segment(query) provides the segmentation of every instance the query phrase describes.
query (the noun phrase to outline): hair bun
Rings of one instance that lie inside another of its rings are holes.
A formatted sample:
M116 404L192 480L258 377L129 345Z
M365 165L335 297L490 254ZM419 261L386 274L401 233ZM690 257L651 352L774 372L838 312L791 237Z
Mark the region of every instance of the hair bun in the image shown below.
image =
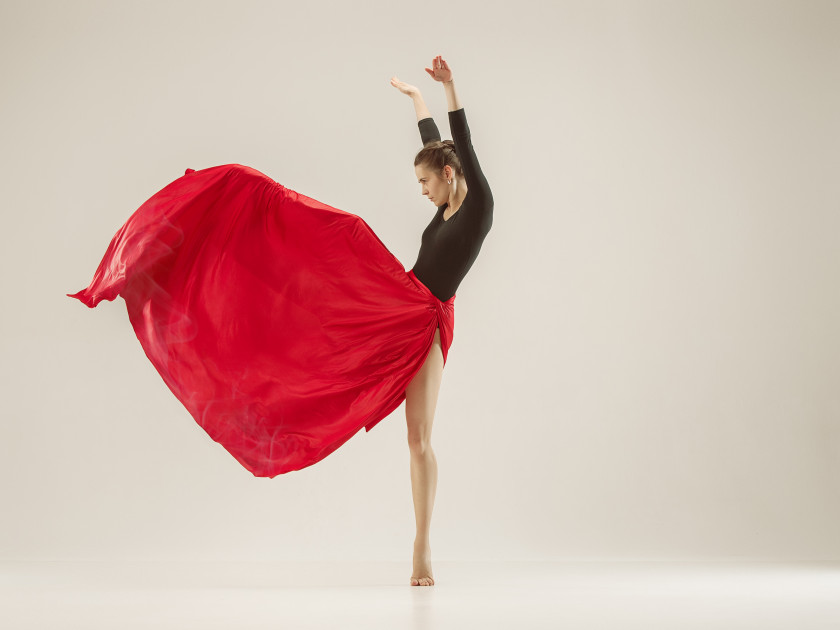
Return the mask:
M414 166L423 165L426 169L440 174L446 166L451 166L459 177L463 178L463 172L461 162L457 152L454 140L450 139L443 140L439 139L435 139L424 143L424 148L419 151L415 157Z

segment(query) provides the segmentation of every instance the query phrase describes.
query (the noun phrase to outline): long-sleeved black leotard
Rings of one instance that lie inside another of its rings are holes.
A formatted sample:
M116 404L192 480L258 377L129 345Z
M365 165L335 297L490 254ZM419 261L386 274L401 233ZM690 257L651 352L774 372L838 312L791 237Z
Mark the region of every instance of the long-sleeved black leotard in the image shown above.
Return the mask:
M418 279L425 284L437 298L445 302L452 296L473 264L492 225L493 197L488 183L481 169L472 144L470 131L465 116L464 108L448 112L450 127L456 151L461 163L467 188L467 193L459 209L445 221L443 215L448 203L438 207L436 214L422 234L421 246L413 270ZM433 118L427 117L417 122L424 144L442 138Z

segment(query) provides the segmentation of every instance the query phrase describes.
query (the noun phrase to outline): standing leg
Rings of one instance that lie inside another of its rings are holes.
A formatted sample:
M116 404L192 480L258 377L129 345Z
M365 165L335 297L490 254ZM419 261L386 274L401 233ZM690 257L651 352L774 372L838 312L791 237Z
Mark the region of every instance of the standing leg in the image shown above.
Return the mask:
M433 586L429 532L437 482L437 462L431 446L432 425L441 382L444 364L439 329L436 330L431 349L422 367L406 388L406 414L410 455L410 471L416 522L416 532L411 585Z

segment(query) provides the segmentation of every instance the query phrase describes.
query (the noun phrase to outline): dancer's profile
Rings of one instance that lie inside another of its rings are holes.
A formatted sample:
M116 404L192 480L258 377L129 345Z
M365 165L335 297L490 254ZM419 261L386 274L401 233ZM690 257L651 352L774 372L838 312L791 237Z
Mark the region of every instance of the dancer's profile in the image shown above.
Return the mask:
M190 169L145 201L115 234L88 287L70 295L92 308L102 301L123 297L131 324L147 357L199 426L256 477L273 477L308 467L329 455L363 428L368 432L405 400L412 489L416 520L412 585L433 585L429 532L438 467L431 446L431 431L443 370L454 335L454 305L457 288L473 264L492 223L493 197L473 148L470 131L446 61L438 55L426 72L445 89L452 140L443 141L418 89L393 77L390 83L413 100L423 146L413 164L420 190L438 209L424 231L417 260L408 272L362 218L290 189L252 167L236 164Z

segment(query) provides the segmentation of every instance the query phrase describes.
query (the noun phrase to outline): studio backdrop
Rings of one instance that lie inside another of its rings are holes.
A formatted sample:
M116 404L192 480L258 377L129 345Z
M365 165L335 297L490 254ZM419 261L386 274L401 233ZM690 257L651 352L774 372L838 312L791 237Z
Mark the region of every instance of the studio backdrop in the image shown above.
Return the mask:
M68 295L88 285L113 235L150 196L185 173L233 163L254 168L288 189L359 217L408 271L434 207L423 195L412 164L421 142L411 101L388 83L392 75L419 87L445 139L450 137L444 90L424 70L439 53L450 62L475 147L495 199L493 228L457 294L454 325L431 437L440 470L430 536L435 559L839 559L840 529L840 276L838 24L840 5L821 2L522 2L511 5L463 1L419 8L417 3L165 2L12 2L0 8L2 255L0 482L0 559L201 559L264 560L407 559L415 531L404 404L312 466L270 478L255 477L198 425L143 352L121 296L90 309Z

